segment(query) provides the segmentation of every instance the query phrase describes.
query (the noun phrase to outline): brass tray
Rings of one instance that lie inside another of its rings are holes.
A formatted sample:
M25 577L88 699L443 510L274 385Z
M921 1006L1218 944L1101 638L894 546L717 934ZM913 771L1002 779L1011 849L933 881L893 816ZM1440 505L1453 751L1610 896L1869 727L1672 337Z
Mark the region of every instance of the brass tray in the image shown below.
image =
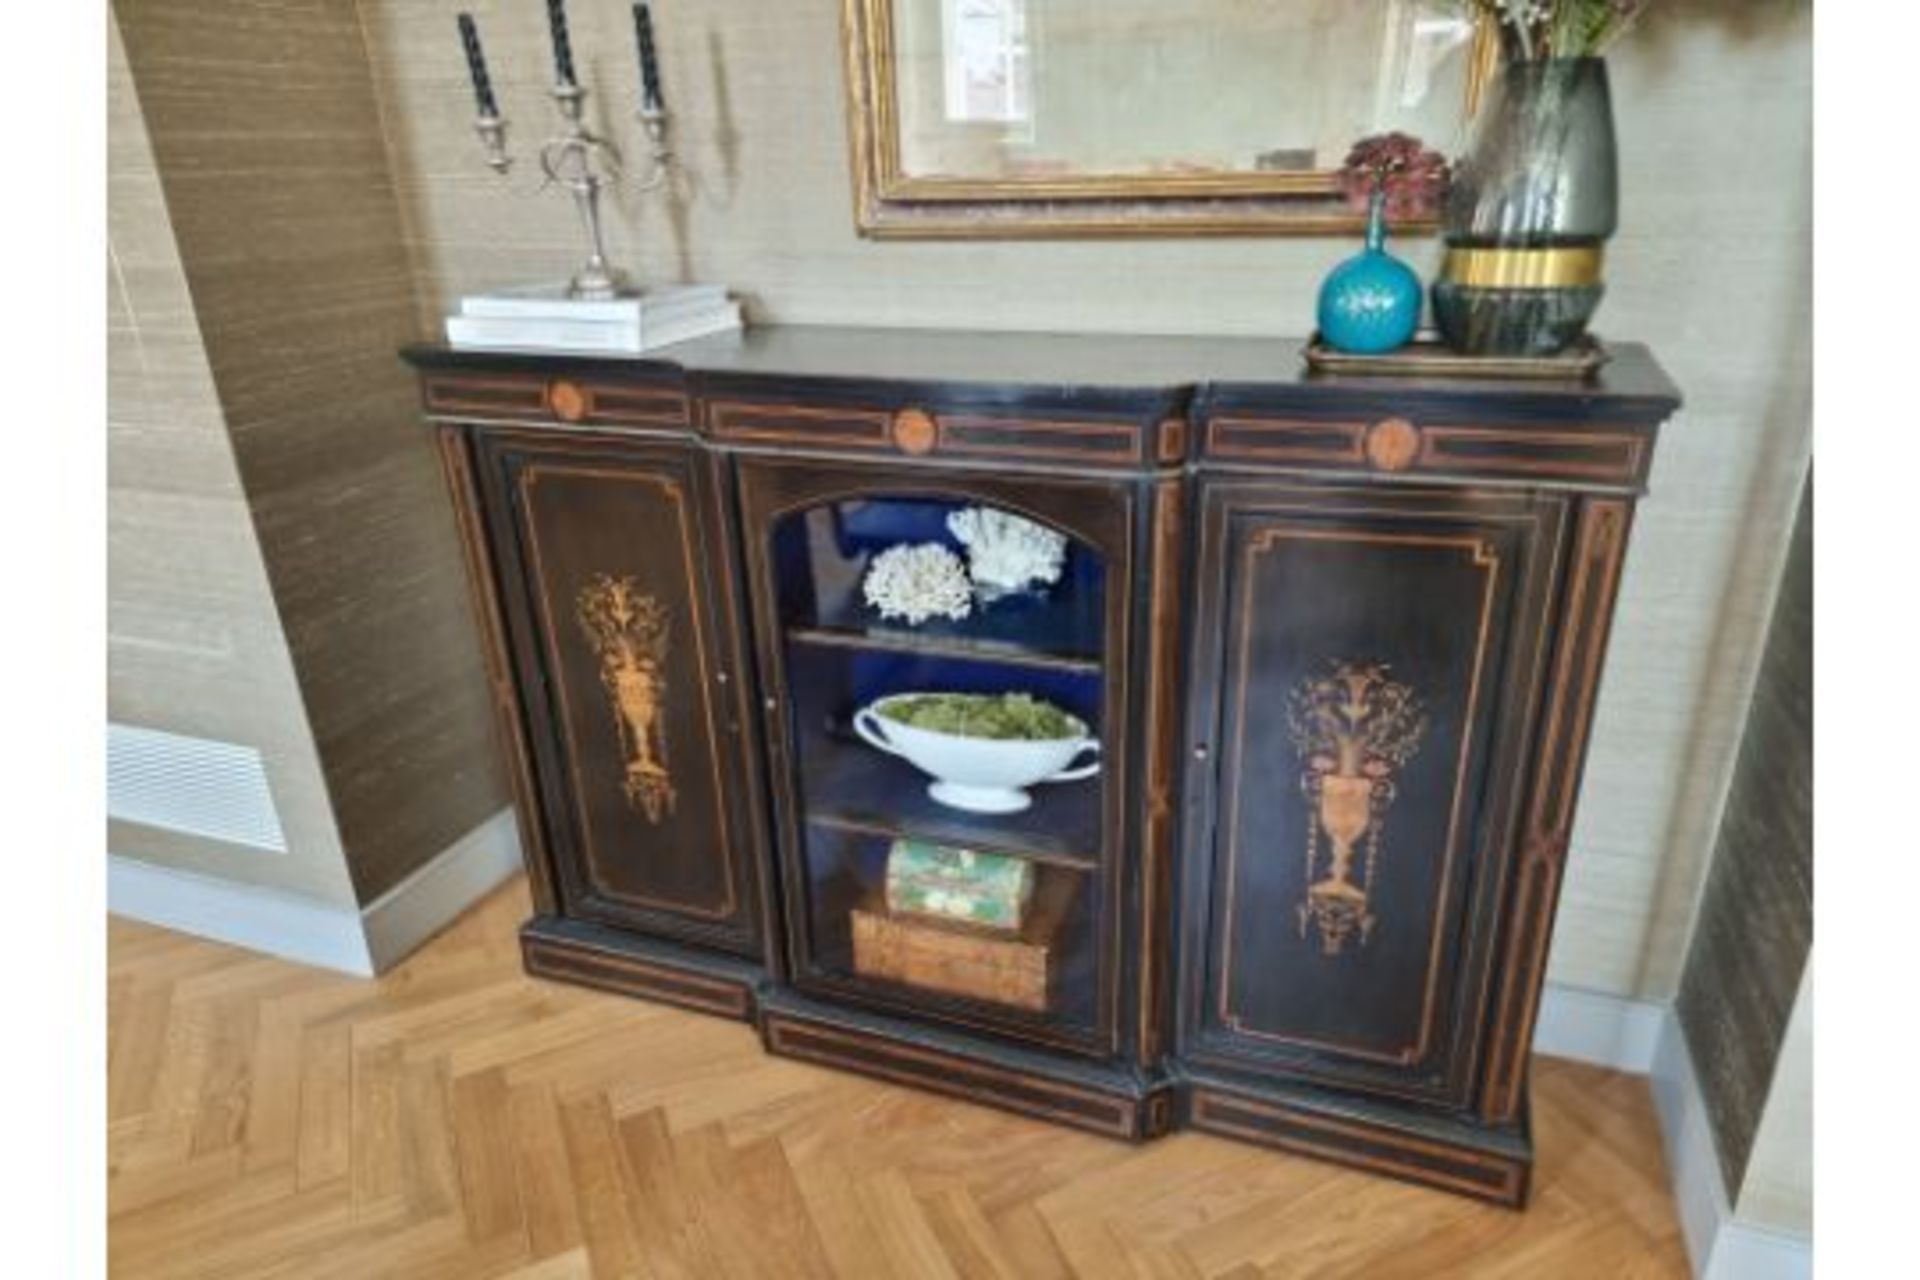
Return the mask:
M1326 345L1317 333L1303 346L1302 355L1309 368L1317 372L1377 376L1551 380L1590 379L1611 357L1598 338L1587 334L1559 354L1546 357L1464 355L1450 350L1433 331L1422 331L1406 345L1391 352L1370 355L1343 352Z

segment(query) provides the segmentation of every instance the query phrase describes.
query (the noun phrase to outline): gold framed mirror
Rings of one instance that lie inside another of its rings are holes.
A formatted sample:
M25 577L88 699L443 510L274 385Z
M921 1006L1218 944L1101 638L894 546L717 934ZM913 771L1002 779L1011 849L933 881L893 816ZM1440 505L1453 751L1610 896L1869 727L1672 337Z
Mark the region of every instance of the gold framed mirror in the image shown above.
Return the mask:
M1354 140L1398 129L1446 152L1456 151L1468 103L1494 54L1493 33L1454 0L842 0L856 222L863 236L910 238L1307 234L1352 231L1365 220L1340 197L1336 171Z

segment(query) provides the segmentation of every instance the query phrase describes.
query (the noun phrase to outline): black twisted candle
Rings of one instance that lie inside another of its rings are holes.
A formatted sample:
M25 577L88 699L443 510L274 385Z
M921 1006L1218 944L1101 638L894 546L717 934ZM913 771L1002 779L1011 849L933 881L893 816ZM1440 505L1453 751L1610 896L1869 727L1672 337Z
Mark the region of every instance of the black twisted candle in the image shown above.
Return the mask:
M550 31L553 45L557 83L571 87L576 81L564 0L547 0Z
M649 109L663 109L664 105L649 5L643 2L632 6L642 81L642 106Z
M471 14L463 12L458 15L458 26L474 91L478 113L484 117L498 117L499 114L476 24Z

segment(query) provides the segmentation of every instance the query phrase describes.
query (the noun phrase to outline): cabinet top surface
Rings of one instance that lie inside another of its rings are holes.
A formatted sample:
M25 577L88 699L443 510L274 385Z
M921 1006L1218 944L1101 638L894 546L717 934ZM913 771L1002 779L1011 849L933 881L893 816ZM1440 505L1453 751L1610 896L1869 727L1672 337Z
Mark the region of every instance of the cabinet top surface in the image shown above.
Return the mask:
M1603 408L1645 417L1664 417L1679 404L1678 390L1642 343L1608 343L1611 360L1588 381L1332 376L1312 372L1303 365L1301 339L1077 334L773 325L666 346L639 357L493 352L419 343L404 350L409 362L422 369L505 369L556 374L582 371L652 380L692 377L900 382L1118 391L1211 387L1218 395L1322 398L1523 399L1573 415Z

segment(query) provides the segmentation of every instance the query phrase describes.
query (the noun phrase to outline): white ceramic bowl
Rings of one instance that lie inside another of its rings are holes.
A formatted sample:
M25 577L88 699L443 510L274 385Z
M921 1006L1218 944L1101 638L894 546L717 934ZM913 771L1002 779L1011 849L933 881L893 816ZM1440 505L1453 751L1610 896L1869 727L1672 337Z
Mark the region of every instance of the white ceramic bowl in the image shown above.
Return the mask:
M854 715L853 726L862 739L879 750L901 757L936 779L927 789L934 800L953 808L982 813L1009 813L1023 811L1033 803L1025 788L1037 783L1068 781L1092 776L1100 771L1099 741L1087 735L1084 723L1070 716L1079 731L1075 736L1056 739L996 739L962 736L915 727L888 717L889 704L927 694L911 693L884 696ZM1095 758L1069 769L1075 757L1090 752Z

